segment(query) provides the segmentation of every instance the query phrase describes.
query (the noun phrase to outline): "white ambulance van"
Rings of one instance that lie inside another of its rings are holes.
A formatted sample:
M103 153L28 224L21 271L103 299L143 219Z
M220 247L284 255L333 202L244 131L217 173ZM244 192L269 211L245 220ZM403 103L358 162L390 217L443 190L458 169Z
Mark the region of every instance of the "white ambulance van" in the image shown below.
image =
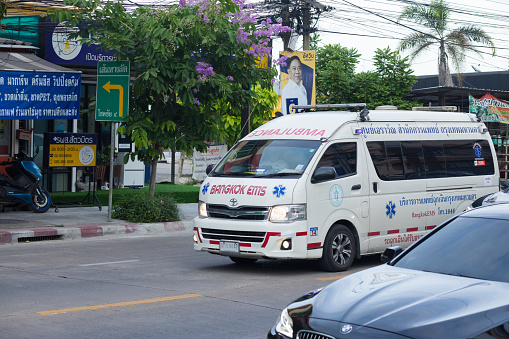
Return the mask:
M384 110L367 110L360 107L352 111L320 111L299 113L277 118L258 128L238 142L216 165L202 184L199 195L199 215L194 220L194 249L230 257L236 263L250 263L262 258L318 259L320 266L326 271L342 271L348 269L354 260L362 255L382 252L387 247L395 245L406 247L443 221L464 210L477 198L499 190L499 173L495 151L486 126L469 113ZM353 108L360 104L326 105L335 108ZM317 110L323 105L298 107Z

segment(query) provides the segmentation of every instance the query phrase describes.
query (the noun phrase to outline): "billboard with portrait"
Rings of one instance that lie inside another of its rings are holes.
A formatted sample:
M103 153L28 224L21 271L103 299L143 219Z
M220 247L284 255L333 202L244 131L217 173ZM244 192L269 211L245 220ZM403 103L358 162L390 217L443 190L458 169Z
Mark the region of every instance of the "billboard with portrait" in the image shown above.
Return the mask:
M287 56L286 65L280 65L281 83L281 106L283 115L293 113L290 105L308 105L316 103L315 88L315 51L295 51L293 52L285 51L280 53L280 57Z

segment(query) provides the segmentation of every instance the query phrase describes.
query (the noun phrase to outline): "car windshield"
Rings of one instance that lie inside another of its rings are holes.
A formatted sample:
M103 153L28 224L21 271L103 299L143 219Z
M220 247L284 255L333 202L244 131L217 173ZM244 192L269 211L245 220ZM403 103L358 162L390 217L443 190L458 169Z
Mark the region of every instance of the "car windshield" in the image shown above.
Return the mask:
M210 175L215 176L242 177L279 177L283 176L294 177L300 177L306 168L321 143L320 141L306 140L252 140L248 141L243 141L236 145L221 161L215 169Z
M509 283L509 225L507 220L465 217L458 217L414 248L396 262L393 266L444 274L470 277L480 279L505 282Z

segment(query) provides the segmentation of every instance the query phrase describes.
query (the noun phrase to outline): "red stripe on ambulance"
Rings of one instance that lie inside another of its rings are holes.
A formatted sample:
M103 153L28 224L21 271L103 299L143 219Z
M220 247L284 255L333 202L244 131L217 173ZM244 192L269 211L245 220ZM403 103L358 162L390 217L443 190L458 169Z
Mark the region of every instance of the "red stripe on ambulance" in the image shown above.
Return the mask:
M265 239L261 247L264 248L267 244L268 242L270 237L273 236L281 236L281 233L279 232L267 232L266 235Z
M198 238L199 242L202 243L201 237L199 233L198 227L194 227L193 230L196 231Z
M308 243L307 246L308 249L313 248L320 247L321 245L321 243L319 242L315 243Z

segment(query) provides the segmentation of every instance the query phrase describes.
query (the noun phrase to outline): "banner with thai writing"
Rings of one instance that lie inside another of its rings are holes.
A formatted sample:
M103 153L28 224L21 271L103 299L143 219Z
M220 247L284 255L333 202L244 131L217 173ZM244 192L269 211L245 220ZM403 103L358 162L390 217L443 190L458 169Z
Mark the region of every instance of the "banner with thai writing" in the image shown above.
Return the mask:
M63 73L41 72L32 73L28 72L22 72L0 71L0 120L56 119L78 119L80 106L81 74L77 73Z
M469 95L469 112L476 114L482 112L481 120L485 122L494 122L509 123L509 103L503 100L499 99L489 93L478 99L474 98L473 96Z
M192 178L199 181L203 181L207 176L206 171L207 165L213 165L217 164L222 157L227 153L228 149L226 144L220 144L208 143L209 146L206 152L199 152L195 150L193 154L193 171Z

